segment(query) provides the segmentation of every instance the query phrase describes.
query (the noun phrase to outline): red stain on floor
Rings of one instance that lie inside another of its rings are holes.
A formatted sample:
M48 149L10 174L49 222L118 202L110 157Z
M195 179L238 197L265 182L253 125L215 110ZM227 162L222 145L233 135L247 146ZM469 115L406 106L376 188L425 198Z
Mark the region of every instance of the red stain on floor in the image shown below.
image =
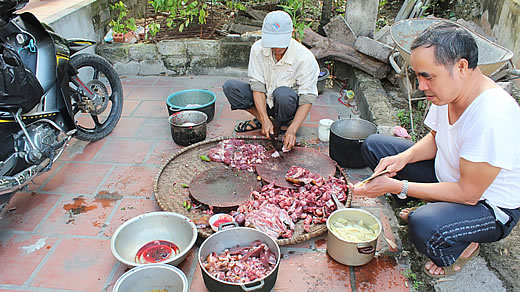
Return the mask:
M85 198L81 197L77 197L79 198L74 198L74 203L70 204L65 204L63 207L64 210L69 211L72 215L76 215L90 211L97 208L97 206L93 205L86 205L85 202Z

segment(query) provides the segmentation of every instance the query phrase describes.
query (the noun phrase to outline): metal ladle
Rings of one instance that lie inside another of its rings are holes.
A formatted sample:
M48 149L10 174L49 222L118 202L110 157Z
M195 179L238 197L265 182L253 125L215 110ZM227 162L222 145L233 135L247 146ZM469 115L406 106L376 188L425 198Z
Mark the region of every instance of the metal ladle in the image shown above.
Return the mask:
M345 209L347 208L339 201L339 200L336 195L332 192L331 193L332 198L336 205L338 209L338 210ZM382 230L383 232L381 233L383 237L389 246L393 249L397 249L397 247L396 243L392 240L387 238L384 234L384 230ZM382 228L382 223L381 226Z

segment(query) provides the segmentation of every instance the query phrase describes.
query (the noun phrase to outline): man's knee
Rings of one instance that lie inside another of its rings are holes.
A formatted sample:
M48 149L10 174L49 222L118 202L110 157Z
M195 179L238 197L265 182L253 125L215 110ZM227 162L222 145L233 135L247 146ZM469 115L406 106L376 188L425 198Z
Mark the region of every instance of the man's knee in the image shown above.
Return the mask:
M228 80L226 81L225 81L222 87L223 89L224 94L227 96L229 96L232 91L238 89L237 83L236 80Z
M278 106L284 107L294 105L298 100L298 96L296 92L289 87L285 86L283 86L276 88L273 92L273 98L275 102Z

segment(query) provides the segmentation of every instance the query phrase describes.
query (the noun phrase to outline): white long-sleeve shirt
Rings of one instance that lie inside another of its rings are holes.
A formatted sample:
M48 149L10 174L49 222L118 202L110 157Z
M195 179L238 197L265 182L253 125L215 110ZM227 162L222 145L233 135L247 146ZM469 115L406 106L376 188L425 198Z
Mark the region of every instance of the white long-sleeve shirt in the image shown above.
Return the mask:
M286 86L292 88L299 96L299 105L306 104L312 104L315 100L318 94L317 85L317 81L320 69L317 62L312 52L293 38L283 57L277 63L270 48L264 48L261 43L261 40L256 41L251 48L248 70L248 74L252 90L266 93L267 103L271 108L274 106L272 93L277 88L281 86Z

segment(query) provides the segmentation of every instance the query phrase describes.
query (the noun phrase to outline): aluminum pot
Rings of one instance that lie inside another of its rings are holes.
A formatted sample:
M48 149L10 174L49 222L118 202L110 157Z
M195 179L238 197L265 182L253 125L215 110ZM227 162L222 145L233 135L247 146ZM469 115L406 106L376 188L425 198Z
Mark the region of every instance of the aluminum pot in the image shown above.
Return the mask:
M141 263L136 260L136 255L146 244L156 240L161 240L170 242L175 244L179 249L178 253L172 257L160 262L175 265L180 264L186 257L196 242L198 234L197 229L193 221L189 218L181 214L170 212L159 211L142 214L127 221L117 228L112 237L110 243L111 251L115 258L124 264L130 266L136 266L149 265Z
M342 166L349 168L361 168L365 166L365 162L361 155L361 146L364 141L369 135L377 133L377 126L371 122L361 119L339 119L332 124L330 129L329 152L330 157Z
M369 212L361 209L349 208L334 211L327 220L326 225L328 230L327 241L327 252L333 259L340 263L350 266L358 266L363 265L369 262L373 259L376 249L377 242L382 230L382 226L379 220ZM340 218L343 218L357 222L361 219L367 225L371 225L377 223L379 226L376 237L372 240L361 242L351 242L343 240L334 234L331 230L331 224Z
M186 146L205 140L207 132L207 116L204 112L192 110L188 110L172 114L169 119L171 134L173 139L175 143L182 146Z
M184 273L179 268L166 264L147 264L147 265L136 267L128 271L121 276L114 285L113 292L131 292L154 291L169 291L188 292L188 280Z
M263 232L252 228L244 227L237 227L223 230L213 234L205 240L199 248L198 259L200 268L202 272L204 282L209 291L213 292L256 291L271 291L275 284L277 278L281 255L279 246L272 238ZM233 247L237 245L244 246L249 246L254 240L259 240L265 243L276 256L276 266L266 277L244 284L225 282L214 277L207 272L203 266L204 261L211 252L221 253L224 249Z

